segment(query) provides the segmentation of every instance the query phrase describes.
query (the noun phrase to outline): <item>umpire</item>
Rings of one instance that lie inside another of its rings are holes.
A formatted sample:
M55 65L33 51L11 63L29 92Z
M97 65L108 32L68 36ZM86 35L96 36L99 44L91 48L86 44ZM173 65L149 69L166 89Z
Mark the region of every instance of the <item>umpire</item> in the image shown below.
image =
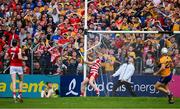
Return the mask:
M119 80L113 85L113 91L112 96L116 96L116 89L122 85L124 84L126 88L130 93L132 96L136 96L136 95L133 91L131 85L131 78L133 75L135 70L134 63L134 59L133 57L129 57L128 60L128 62L121 65L117 71L112 75L114 77L119 76Z

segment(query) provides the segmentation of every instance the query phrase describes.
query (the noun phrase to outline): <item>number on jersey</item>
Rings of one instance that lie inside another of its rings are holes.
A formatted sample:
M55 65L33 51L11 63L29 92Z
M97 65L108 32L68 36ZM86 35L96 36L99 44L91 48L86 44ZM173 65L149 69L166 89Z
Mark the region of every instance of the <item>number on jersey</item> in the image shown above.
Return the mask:
M13 52L11 52L11 59L13 60L15 56L15 53Z

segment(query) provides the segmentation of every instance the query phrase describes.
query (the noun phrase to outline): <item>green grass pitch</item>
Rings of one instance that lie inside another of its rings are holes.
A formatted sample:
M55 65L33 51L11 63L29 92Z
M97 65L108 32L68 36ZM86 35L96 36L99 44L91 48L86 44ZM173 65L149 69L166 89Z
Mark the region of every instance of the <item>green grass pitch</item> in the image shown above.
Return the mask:
M73 108L71 109L80 108L103 108L101 109L108 108L165 108L169 109L176 108L180 108L180 98L176 98L175 100L176 100L175 104L168 104L167 99L168 98L145 97L62 97L58 98L53 98L47 99L33 98L35 99L30 98L26 98L24 99L24 103L16 103L18 104L13 103L13 102L12 98L0 98L0 108L19 108L17 109L24 108L29 108L27 109L36 108L43 108L41 109L48 108Z

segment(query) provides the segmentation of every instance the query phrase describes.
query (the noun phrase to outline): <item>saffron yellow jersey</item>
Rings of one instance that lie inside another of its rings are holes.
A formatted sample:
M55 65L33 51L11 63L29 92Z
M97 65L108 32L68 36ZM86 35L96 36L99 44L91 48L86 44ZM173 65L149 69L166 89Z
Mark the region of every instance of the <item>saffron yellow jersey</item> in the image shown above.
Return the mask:
M167 56L162 56L160 59L160 64L163 65L164 64L165 65L165 69L160 72L160 74L162 77L169 76L171 72L171 67L170 69L172 61L171 57Z

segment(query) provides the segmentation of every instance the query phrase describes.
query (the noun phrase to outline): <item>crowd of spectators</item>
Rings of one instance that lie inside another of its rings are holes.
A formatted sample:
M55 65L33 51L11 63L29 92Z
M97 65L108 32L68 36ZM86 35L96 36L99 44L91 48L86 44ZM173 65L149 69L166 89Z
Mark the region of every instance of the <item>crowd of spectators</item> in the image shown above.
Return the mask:
M25 74L58 74L63 75L82 74L83 70L82 60L79 51L83 54L84 38L84 0L0 0L0 72L3 72L8 66L8 61L3 58L6 51L10 48L12 39L18 40L23 52L23 56L25 56L29 59L23 63ZM179 9L180 1L178 0L161 0L161 3L155 2L156 0L95 0L91 1L89 0L88 9L88 30L124 30L128 31L131 30L143 30L152 31L156 30L165 31L180 31L180 18ZM103 54L105 62L103 64L104 70L103 68L104 73L113 72L118 65L126 61L126 57L129 55L135 57L138 71L141 71L151 73L153 72L155 64L155 60L160 56L159 49L165 46L171 51L170 53L173 57L174 63L178 69L180 66L179 41L178 35L173 36L158 34L104 34L103 42L100 50ZM88 48L98 43L100 34L88 34ZM92 53L88 54L93 57Z
M89 15L88 17L89 29L96 30L144 30L151 31L155 30L168 31L179 31L180 18L179 14L180 8L179 9L180 4L180 0L93 0L95 1L89 3L88 13ZM157 2L157 1L161 1L162 2Z
M101 47L97 50L103 53L104 60L103 67L104 67L103 72L108 73L108 72L113 73L115 69L116 71L120 64L127 62L127 57L131 56L132 57L137 61L135 61L136 73L153 74L158 68L159 63L159 59L161 55L161 52L160 52L163 47L167 47L169 51L167 55L171 56L174 62L176 73L178 73L180 69L180 63L179 65L180 59L179 46L177 40L179 40L180 35L159 34L129 34L125 33L127 34L100 34L98 35L103 37ZM91 38L92 37L97 35L91 34Z

